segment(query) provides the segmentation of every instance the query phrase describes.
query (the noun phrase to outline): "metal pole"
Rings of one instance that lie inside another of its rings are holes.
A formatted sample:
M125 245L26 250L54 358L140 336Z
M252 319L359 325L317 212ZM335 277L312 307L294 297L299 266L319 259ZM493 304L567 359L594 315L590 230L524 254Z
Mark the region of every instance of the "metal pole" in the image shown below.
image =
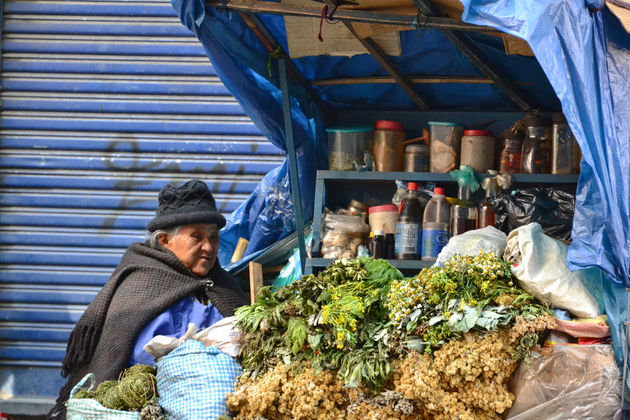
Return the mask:
M284 58L278 59L280 82L282 93L283 110L285 127L285 133L289 165L289 175L291 191L294 208L296 227L300 257L301 270L303 274L305 269L306 255L303 218L301 200L296 153L292 123L290 100L287 81L286 64Z

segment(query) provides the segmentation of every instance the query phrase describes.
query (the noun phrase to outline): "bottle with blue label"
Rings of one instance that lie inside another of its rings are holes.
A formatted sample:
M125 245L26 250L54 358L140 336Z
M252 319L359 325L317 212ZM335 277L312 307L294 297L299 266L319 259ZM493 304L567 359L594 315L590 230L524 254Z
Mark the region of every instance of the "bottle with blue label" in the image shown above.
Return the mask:
M394 254L396 259L419 259L421 250L421 235L422 205L418 197L418 187L417 183L409 182L407 188L407 192L401 203L396 229Z
M434 195L428 203L424 211L422 227L422 260L429 261L434 261L442 249L448 242L450 238L450 206L446 200L443 188L437 187L434 190Z

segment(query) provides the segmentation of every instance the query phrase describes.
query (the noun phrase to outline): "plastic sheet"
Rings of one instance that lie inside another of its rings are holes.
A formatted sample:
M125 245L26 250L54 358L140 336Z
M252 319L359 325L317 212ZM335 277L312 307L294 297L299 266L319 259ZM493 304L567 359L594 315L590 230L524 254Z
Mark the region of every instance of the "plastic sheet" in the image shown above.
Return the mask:
M611 280L630 287L630 188L628 181L630 170L630 120L626 117L630 111L630 84L626 83L630 75L630 37L618 20L600 1L592 0L587 1L557 0L542 2L535 0L462 0L465 10L462 19L467 22L482 25L488 25L527 40L562 104L562 110L583 154L572 236L573 240L568 256L569 266L573 269L599 266L609 275Z
M496 226L500 227L504 232L508 233L517 228L535 222L540 224L546 234L560 240L570 240L574 213L575 199L573 195L552 187L535 187L533 188L520 188L504 192L488 200L496 213Z
M549 349L543 349L539 352L531 352L531 363L521 363L511 380L510 389L515 395L515 401L506 418L514 420L544 419L548 420L565 419L612 419L620 405L621 377L614 360L611 345L556 345Z

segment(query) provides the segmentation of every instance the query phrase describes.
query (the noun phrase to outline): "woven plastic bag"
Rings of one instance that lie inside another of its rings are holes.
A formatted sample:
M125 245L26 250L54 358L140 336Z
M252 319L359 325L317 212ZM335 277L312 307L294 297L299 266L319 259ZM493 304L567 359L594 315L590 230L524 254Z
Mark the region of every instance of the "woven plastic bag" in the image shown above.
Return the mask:
M504 259L513 262L511 270L524 290L541 300L548 302L554 307L568 310L575 316L582 318L596 318L600 314L598 302L586 286L588 273L584 271L571 272L566 265L568 246L561 242L546 235L538 223L532 223L513 230L508 236Z
M78 399L74 398L75 394L89 381L90 383L89 388L90 392L94 387L95 377L93 373L89 373L80 381L74 386L70 394L70 398L66 403L67 412L66 417L67 420L140 420L140 411L128 411L116 410L105 407L96 400L92 399L82 398Z
M194 340L187 340L180 346L156 362L157 374L157 388L159 396L159 404L165 409L168 420L202 419L206 420L215 419L219 416L231 414L226 404L226 394L234 391L237 378L242 371L238 361L224 353L215 346L205 347L201 342Z

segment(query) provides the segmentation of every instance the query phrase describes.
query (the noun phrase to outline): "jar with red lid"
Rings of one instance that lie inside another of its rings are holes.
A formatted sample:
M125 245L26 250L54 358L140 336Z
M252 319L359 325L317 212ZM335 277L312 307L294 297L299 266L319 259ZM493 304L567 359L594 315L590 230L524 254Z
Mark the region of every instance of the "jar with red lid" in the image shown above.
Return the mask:
M493 169L495 158L495 139L492 132L484 130L465 130L461 142L460 165L470 165L475 172L480 172L485 173L488 169Z
M382 120L378 120L376 124L374 132L373 151L375 170L381 172L386 172L403 171L404 163L404 149L405 133L403 124L394 121Z

